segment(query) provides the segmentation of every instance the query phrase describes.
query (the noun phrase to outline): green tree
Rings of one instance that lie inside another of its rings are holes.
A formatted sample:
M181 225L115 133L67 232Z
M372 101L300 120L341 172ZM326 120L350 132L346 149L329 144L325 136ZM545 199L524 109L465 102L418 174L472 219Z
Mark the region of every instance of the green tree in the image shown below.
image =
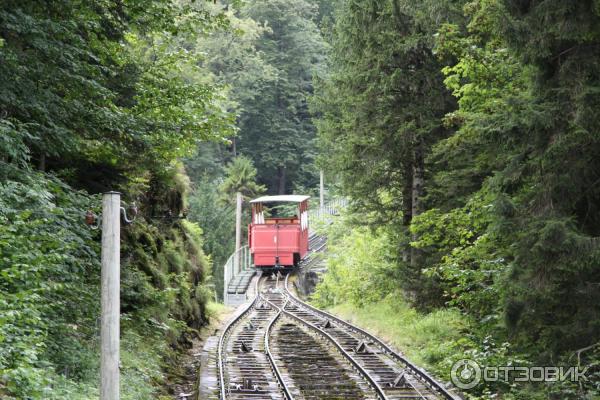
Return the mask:
M135 224L123 230L122 295L123 333L140 343L150 341L165 353L152 358L152 370L159 372L138 377L146 397L158 391L154 382L160 381L162 356L166 366L189 330L206 323L206 302L210 296L208 261L202 250L201 230L194 224L179 220L187 205L188 181L177 159L194 151L199 140L219 140L234 135L234 116L226 110L223 87L204 78L206 72L199 63L200 51L184 46L227 22L225 14L210 12L203 2L182 2L167 0L88 3L67 0L58 2L4 1L0 6L0 190L2 199L0 206L0 315L0 398L90 398L96 386L99 236L84 225L82 216L89 207L98 211L98 198L85 192L97 193L109 189L123 191L125 201L137 201L141 209ZM124 358L124 376L141 375ZM136 353L150 355L147 348L136 348Z
M242 105L243 110L239 118L239 152L252 158L258 170L259 181L267 186L270 192L286 193L293 189L293 184L313 187L316 183L316 170L312 167L315 152L314 145L315 130L307 107L307 97L312 93L312 77L320 68L324 55L325 48L319 32L314 20L317 13L317 7L305 0L291 2L283 0L254 0L247 2L240 14L268 27L256 45L257 50L262 54L265 61L273 70L275 78L265 83L265 87L260 96Z
M203 248L206 254L210 254L212 265L212 277L217 295L222 298L223 290L223 272L222 267L235 249L235 205L223 203L221 195L218 190L219 181L203 180L195 184L195 189L190 199L190 206L189 219L199 224L202 228L204 232L203 237Z
M235 196L238 192L242 193L243 198L247 200L255 197L264 192L266 188L262 185L256 183L257 171L252 162L249 158L242 156L237 156L225 169L225 178L219 188L225 202L235 202Z
M560 351L584 347L600 339L597 323L600 319L599 292L593 289L600 281L600 272L597 268L600 252L597 242L600 219L600 174L600 117L595 110L600 102L600 27L600 11L596 2L588 1L574 3L566 1L546 2L540 4L505 1L505 19L496 23L495 27L506 39L508 46L524 64L532 67L531 85L533 89L532 104L526 109L527 121L505 135L507 139L515 142L515 156L522 158L518 168L508 166L498 177L498 191L508 199L512 212L503 216L505 232L514 242L511 254L515 259L506 292L507 322L527 339L536 334L540 343L549 345L548 351Z
M223 168L222 174L212 178L209 173L204 174L200 181L196 181L194 191L190 203L190 219L200 224L205 231L204 250L211 255L213 264L212 268L216 292L220 296L223 292L223 272L222 267L235 249L235 209L236 193L241 192L245 201L257 196L265 191L265 187L256 183L257 172L250 159L239 155ZM243 217L244 222L250 220L247 210ZM213 164L218 164L220 160L212 159Z
M362 223L373 224L401 249L392 272L408 299L419 307L454 306L476 322L471 336L482 343L472 354L485 360L524 363L569 362L577 349L586 349L588 365L597 366L598 321L600 316L597 286L599 281L598 210L600 156L598 104L600 15L596 2L493 0L404 2L355 0L336 4L335 23L329 35L332 47L327 74L319 78L314 104L320 140L321 164L338 173L344 192L351 197ZM571 385L566 383L546 387L480 386L478 395L488 396L495 391L508 398L591 398L598 394L594 384ZM326 284L344 286L352 281L353 270L344 275L336 271Z
M328 170L337 172L345 192L351 196L357 209L367 210L370 222L376 225L398 224L403 227L403 238L397 235L399 254L408 276L407 286L420 285L420 250L410 247L408 228L413 217L425 210L424 199L427 185L425 160L433 143L447 135L440 118L452 107L452 101L444 86L439 64L432 51L431 28L421 17L422 8L409 2L395 1L364 1L341 4L336 15L336 23L333 30L329 75L320 81L313 108L320 116L317 123L322 151L321 161Z
M598 144L593 133L600 122L591 110L596 101L597 54L593 51L578 51L579 45L586 48L599 39L595 21L600 17L589 3L536 5L509 1L475 1L466 6L467 23L465 31L458 26L443 26L438 39L440 44L439 55L449 61L446 83L459 100L459 109L445 119L459 128L456 134L439 144L434 156L438 161L436 203L446 206L459 203L482 187L482 193L490 193L495 217L490 220L486 230L490 240L489 251L496 253L507 262L496 276L495 283L503 299L498 308L504 316L505 325L524 349L538 343L545 358L592 343L599 337L593 322L600 316L595 291L589 290L600 277L590 266L597 261L597 196ZM563 30L572 22L577 28ZM473 265L486 265L483 259Z

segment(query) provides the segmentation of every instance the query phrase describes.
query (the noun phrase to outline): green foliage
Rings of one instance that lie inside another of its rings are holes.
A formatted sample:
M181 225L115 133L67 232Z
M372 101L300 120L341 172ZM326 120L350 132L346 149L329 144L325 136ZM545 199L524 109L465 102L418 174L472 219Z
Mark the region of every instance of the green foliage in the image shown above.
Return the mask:
M315 154L314 145L315 131L307 105L307 98L312 92L312 77L321 69L324 58L325 47L315 21L318 16L318 8L312 0L289 2L281 0L257 1L252 0L238 4L230 4L225 8L230 22L226 28L198 41L198 45L205 54L201 64L212 72L209 79L228 88L227 108L237 114L238 135L233 140L233 157L242 154L252 159L257 169L259 183L267 185L270 192L286 193L299 188L316 186L317 171L313 164ZM218 2L214 9L223 9L222 5Z
M122 316L126 350L124 354L124 398L138 399L156 396L162 383L163 369L175 362L177 349L187 344L187 335L207 322L205 304L213 295L210 279L210 259L204 254L201 228L180 219L186 215L189 180L178 158L192 154L200 140L224 141L235 133L234 115L226 109L225 88L205 78L208 72L201 66L202 50L194 46L202 36L228 25L226 14L209 9L205 2L179 2L167 0L85 3L67 0L42 5L35 1L4 1L0 7L0 76L0 120L0 374L0 398L88 398L97 396L97 381L99 293L99 231L92 231L82 221L86 209L99 213L99 197L86 194L120 189L126 202L136 202L141 209L135 224L122 229ZM34 164L42 173L31 172ZM139 365L147 363L147 371Z
M149 157L158 157L166 161L192 154L199 140L221 139L234 133L233 116L225 110L225 99L219 88L205 82L204 72L197 64L201 56L199 48L188 49L177 44L179 37L166 33L159 33L149 38L144 36L129 34L127 42L141 71L136 87L136 95L133 99L134 105L130 111L131 115L142 119L144 124L152 125L146 138L151 150ZM160 63L156 59L156 53L161 54Z
M263 52L259 51L257 47L265 34L271 30L261 21L257 21L230 11L227 15L230 20L227 28L216 31L212 35L199 39L198 46L205 53L202 62L214 75L212 79L218 83L229 88L228 94L229 101L228 106L242 118L247 109L252 108L254 103L263 96L268 95L269 87L277 80L277 72L274 67L268 63Z
M322 154L321 164L339 173L342 190L353 199L358 223L375 225L384 232L399 250L389 271L407 300L422 309L453 305L475 322L469 355L485 364L502 365L509 362L568 365L577 350L593 348L600 338L600 313L597 286L600 281L598 240L600 217L598 118L600 12L595 2L495 0L433 1L416 2L360 0L337 4L330 36L332 48L328 75L319 80L314 102ZM594 398L599 391L593 384L576 387L566 383L542 387L493 384L471 392L480 399L498 394L504 398ZM595 356L590 354L588 362L595 366ZM446 93L451 93L456 102L447 100Z
M474 344L468 336L468 332L472 327L468 320L454 309L444 310L439 310L429 314L420 314L407 304L400 296L389 294L386 298L359 308L348 303L343 303L331 308L330 311L349 321L365 328L373 334L385 340L404 353L409 360L425 367L443 380L450 380L448 360L458 360L464 358L465 351L472 349Z
M0 119L0 152L3 156L5 161L7 161L22 167L26 167L29 160L29 149L26 144L26 140L32 138L22 126L20 129L8 120Z
M320 306L325 307L347 302L359 307L382 299L393 287L388 278L392 266L389 262L389 255L391 251L388 238L385 234L371 232L365 227L352 229L348 233L349 225L345 223L338 223L330 226L327 232L329 240L326 262L328 271L323 280L318 287L312 299Z
M240 192L245 200L249 200L264 192L266 188L262 185L256 184L257 171L253 164L251 159L243 156L238 156L230 163L225 168L225 177L219 189L223 196L224 201L235 203L235 199L236 193Z
M242 87L241 90L253 90L254 99L243 103L238 124L240 128L239 141L239 152L252 158L258 170L259 182L268 186L269 191L282 194L289 193L294 185L314 186L317 182L317 170L309 167L314 159L315 152L314 145L315 129L312 123L307 104L307 98L312 92L312 77L322 66L325 47L314 20L317 14L317 8L311 2L304 0L291 2L284 0L270 0L266 1L249 1L240 11L242 16L253 19L266 27L262 37L256 44L256 48L264 61L270 68L272 75L256 80L261 86L259 91Z
M238 156L221 170L213 167L221 162L216 158L205 160L208 169L199 174L191 200L190 219L198 223L205 231L204 250L212 256L213 264L212 268L216 292L220 295L223 291L223 276L222 267L235 248L235 201L237 192L241 192L244 200L247 201L263 193L266 187L256 183L257 172L251 160L243 156ZM243 210L243 223L250 221L249 210L246 206ZM188 164L198 165L203 163L200 156L189 160Z
M439 298L438 289L428 282L424 283L420 273L419 250L410 246L408 227L412 218L424 210L426 158L434 141L448 135L440 120L452 105L452 99L444 86L439 63L433 53L432 32L421 6L412 2L390 1L362 1L339 5L331 39L332 45L328 74L319 78L316 95L313 99L313 110L318 115L317 123L321 153L320 163L328 170L336 173L344 193L352 197L354 210L367 210L368 215L363 222L375 226L394 226L397 230L389 238L396 239L397 257L403 261L397 265L403 269L402 275L411 275L410 285L431 288L429 291L409 289L414 293L430 298Z
M12 178L1 183L0 220L0 252L2 259L0 268L0 392L7 398L48 398L50 384L80 393L96 390L87 382L94 381L98 363L97 320L99 313L99 236L83 223L83 210L99 207L99 198L76 192L55 178L33 173L14 175L15 171L11 168L2 171ZM161 225L149 224L141 217L124 232L122 251L125 256L122 265L122 309L123 329L126 335L147 335L151 332L162 332L152 340L166 347L166 336L174 346L187 331L186 326L197 329L206 322L206 304L213 295L207 286L210 276L210 264L202 249L202 230L191 222L164 221ZM147 377L139 395L125 391L127 398L145 398L143 393L155 393L154 378ZM167 352L155 356L154 375L159 377L162 362L158 362Z
M443 290L447 303L465 310L482 325L487 324L493 327L499 322L499 306L496 302L501 290L497 282L507 269L507 263L501 254L497 254L497 243L502 242L492 233L487 231L493 218L493 205L489 195L480 194L472 197L464 207L452 209L445 213L438 209L431 209L414 218L411 225L411 232L419 239L411 244L423 250L430 267L424 270L425 274L435 279Z
M460 265L468 260L481 266L498 262L499 271L490 265L483 269L492 274L478 290L483 296L492 281L494 290L505 302L500 304L506 319L506 327L516 333L515 342L530 347L533 334L541 347L559 353L569 348L579 347L598 337L595 328L582 321L581 312L594 321L599 311L582 305L595 303L594 294L580 286L582 281L595 282L598 278L588 267L597 258L597 249L591 244L597 231L588 224L597 214L590 202L595 195L594 180L588 173L594 170L596 145L586 141L591 138L586 132L594 123L594 115L582 116L594 96L587 96L585 101L572 92L573 83L582 84L583 75L572 70L568 79L557 70L558 81L546 71L541 58L522 58L521 52L548 55L542 47L523 49L522 38L543 33L546 38L556 37L555 27L539 25L539 18L556 18L562 9L539 6L520 9L510 2L482 1L469 3L465 9L467 17L466 32L456 26L442 26L438 39L438 55L453 63L444 69L447 84L459 99L459 109L446 117L448 123L456 124L458 131L453 137L437 145L435 156L439 165L450 170L437 173L436 197L441 204L450 205L439 193L457 192L475 199L482 196L474 192L481 187L495 209L487 227L480 231L480 239L467 254L459 246L447 249L447 261ZM526 19L534 31L522 30L515 38L515 30ZM561 68L569 68L570 57L579 58L582 54L565 55L566 59ZM485 302L494 309L493 292ZM572 145L588 151L574 153ZM463 285L464 281L453 282L451 278L447 283ZM540 357L550 356L546 351L540 351ZM471 298L469 308L478 302ZM592 87L594 81L584 81ZM567 111L574 106L578 111ZM563 33L570 38L572 33Z
M113 7L110 2L95 6L69 1L41 7L34 1L4 3L0 11L0 33L5 43L0 49L0 75L13 77L0 81L0 105L3 130L10 125L12 134L28 147L28 152L44 169L47 165L65 168L82 159L119 168L136 168L141 163L168 163L175 157L190 153L198 139L221 138L233 134L232 117L222 108L220 90L203 80L203 71L196 66L200 52L185 49L181 42L205 30L224 25L223 17L213 17L198 4L194 7L165 0L155 0L141 6L136 2L130 2L120 7ZM12 153L18 149L19 145L11 145ZM7 153L13 158L23 158L15 154Z
M97 204L97 200L73 191L58 180L35 174L21 176L19 180L5 181L0 185L0 256L0 394L3 384L8 392L26 397L40 397L50 378L49 364L61 371L69 371L76 376L90 366L90 360L85 351L96 331L95 319L99 311L99 276L98 247L93 234L82 222L82 210Z
M199 224L204 229L203 242L203 248L206 254L210 254L212 265L212 274L216 293L221 297L223 292L223 274L222 267L235 248L235 207L229 203L224 204L218 191L218 183L213 181L204 180L196 184L196 188L190 199L190 209L189 218Z
M164 381L163 371L164 355L170 352L167 344L160 334L145 332L143 336L129 329L123 335L121 339L121 397L125 400L142 400L150 398L160 398L161 390L156 387L156 383ZM72 400L87 400L99 397L99 390L96 383L99 372L99 364L90 372L89 379L82 381L74 381L61 376L54 377L52 390L46 391L44 399L55 400L67 399ZM97 353L89 353L95 357Z

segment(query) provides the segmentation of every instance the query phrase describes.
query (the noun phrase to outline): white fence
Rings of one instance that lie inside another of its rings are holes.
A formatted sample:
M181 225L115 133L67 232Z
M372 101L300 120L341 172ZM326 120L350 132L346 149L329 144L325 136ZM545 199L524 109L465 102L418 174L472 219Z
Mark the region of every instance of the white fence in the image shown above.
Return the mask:
M231 255L227 261L224 266L224 293L223 298L226 302L228 292L228 288L231 281L243 271L251 268L252 266L250 251L247 245L245 245Z
M348 205L348 200L345 198L336 198L329 201L322 207L319 206L318 208L311 210L310 219L314 221L320 221L325 219L332 215L336 215L339 214L340 210L344 208Z

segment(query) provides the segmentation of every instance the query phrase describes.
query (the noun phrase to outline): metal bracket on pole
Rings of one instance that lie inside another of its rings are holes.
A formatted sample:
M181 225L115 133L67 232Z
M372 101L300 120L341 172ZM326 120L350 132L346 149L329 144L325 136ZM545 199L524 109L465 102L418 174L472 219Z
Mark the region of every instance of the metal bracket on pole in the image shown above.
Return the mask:
M120 207L120 211L122 216L123 222L128 225L132 224L134 222L138 212L138 209L135 203L135 201L129 208L129 212L132 216L131 220L128 218L127 211L124 207Z

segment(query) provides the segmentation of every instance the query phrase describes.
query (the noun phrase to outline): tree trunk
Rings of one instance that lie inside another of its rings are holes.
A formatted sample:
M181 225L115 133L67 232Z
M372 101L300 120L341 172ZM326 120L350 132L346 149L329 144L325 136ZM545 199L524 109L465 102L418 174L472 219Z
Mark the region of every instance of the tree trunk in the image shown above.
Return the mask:
M38 163L38 170L45 172L46 168L46 155L43 153L41 153L40 156Z
M278 167L278 194L282 195L285 194L286 190L286 170L285 166L282 166Z
M412 218L418 215L422 212L422 200L424 193L425 170L424 165L424 146L422 138L418 137L416 140L414 151L413 176L412 179L412 203L411 218ZM416 267L418 266L418 261L420 254L420 250L415 248L411 247L411 266ZM410 240L415 241L419 239L415 236L417 235L412 235Z
M404 184L402 192L402 196L403 228L408 235L410 225L412 218L412 208L413 210L412 201L413 179L413 165L412 160L406 160L404 163ZM404 263L410 263L411 253L409 245L403 245L402 252L402 259Z

